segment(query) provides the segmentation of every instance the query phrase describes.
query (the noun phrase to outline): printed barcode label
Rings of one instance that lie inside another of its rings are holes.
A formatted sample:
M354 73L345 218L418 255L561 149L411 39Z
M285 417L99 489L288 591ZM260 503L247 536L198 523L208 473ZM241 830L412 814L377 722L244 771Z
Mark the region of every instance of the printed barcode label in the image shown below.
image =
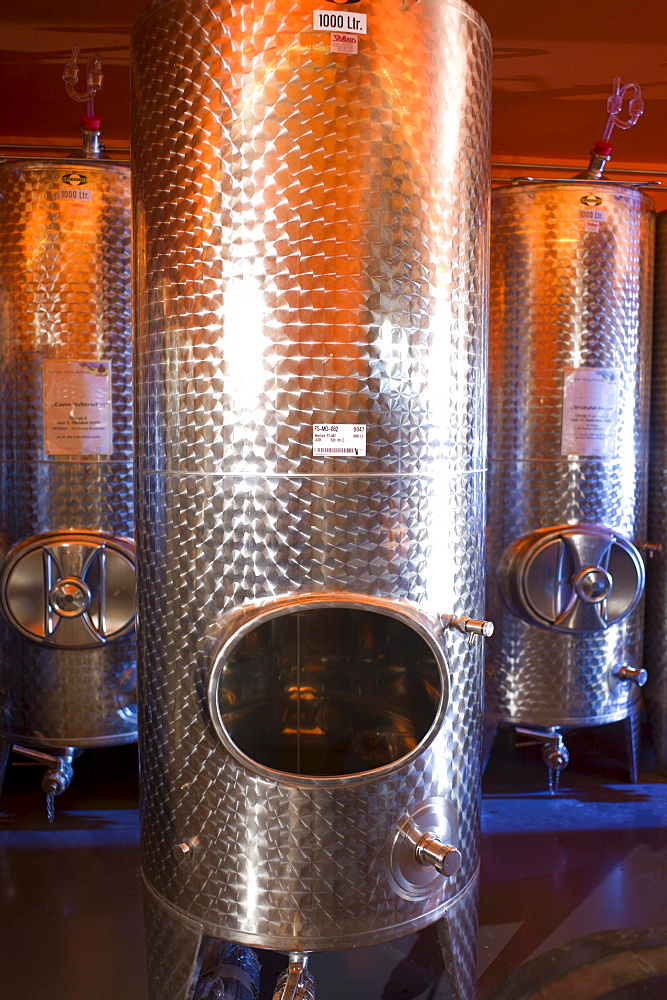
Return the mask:
M313 456L366 456L366 426L349 424L313 425Z

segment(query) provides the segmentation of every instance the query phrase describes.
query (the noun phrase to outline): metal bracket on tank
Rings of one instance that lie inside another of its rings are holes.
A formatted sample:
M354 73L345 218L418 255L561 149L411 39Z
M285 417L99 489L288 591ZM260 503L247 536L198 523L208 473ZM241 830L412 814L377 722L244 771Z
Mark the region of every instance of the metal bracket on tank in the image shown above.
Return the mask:
M315 982L313 977L307 969L308 954L299 952L294 952L290 953L288 968L279 976L273 996L273 1000L315 1000Z

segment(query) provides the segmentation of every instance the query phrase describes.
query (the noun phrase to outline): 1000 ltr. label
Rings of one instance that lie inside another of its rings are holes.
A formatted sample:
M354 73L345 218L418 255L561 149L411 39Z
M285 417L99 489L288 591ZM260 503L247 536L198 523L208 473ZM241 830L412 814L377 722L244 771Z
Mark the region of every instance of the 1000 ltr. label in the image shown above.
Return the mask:
M367 15L363 14L344 13L325 11L313 11L313 26L314 30L343 30L347 32L359 34L366 34L367 28Z

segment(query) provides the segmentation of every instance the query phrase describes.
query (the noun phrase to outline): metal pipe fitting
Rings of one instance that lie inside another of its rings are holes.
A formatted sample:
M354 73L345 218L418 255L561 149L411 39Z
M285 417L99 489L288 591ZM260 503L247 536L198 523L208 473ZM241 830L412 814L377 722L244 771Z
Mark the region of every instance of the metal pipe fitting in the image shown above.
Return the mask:
M476 635L481 635L488 638L494 633L494 624L490 621L473 619L468 616L454 617L456 616L442 617L443 626L447 628L455 629L462 633L470 636L471 640Z
M448 877L455 875L460 869L462 862L462 856L458 849L450 845L442 844L433 834L425 833L415 846L415 856L417 861L422 864L430 864L442 875Z
M635 683L638 687L642 687L647 683L648 677L648 673L646 669L624 665L619 668L613 675L620 680L626 680Z
M288 969L279 976L273 996L273 1000L315 1000L315 983L314 979L307 969L308 956L304 953L290 953Z

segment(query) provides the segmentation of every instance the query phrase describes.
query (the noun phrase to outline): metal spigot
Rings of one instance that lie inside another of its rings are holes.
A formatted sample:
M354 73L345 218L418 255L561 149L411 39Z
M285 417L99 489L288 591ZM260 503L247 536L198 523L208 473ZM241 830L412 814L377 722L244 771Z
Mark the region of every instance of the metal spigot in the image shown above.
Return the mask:
M570 757L562 736L556 727L545 729L536 728L525 726L515 726L516 733L529 737L529 740L523 743L517 743L517 746L527 746L535 744L542 744L542 756L545 764L552 770L561 771L568 765Z
M457 617L453 616L444 616L440 619L444 627L454 629L469 637L470 644L476 635L480 635L487 638L494 634L494 624L490 621L473 619L468 616Z
M54 822L54 797L61 795L70 785L73 775L73 759L77 749L73 747L66 747L50 754L28 747L13 745L14 751L39 763L50 765L49 770L43 775L42 788L46 795L47 809L47 816L50 822Z
M615 677L621 680L625 680L633 682L639 687L643 687L646 683L648 679L648 674L646 669L642 668L623 665L614 673Z
M54 766L49 769L43 777L42 784L42 788L47 795L57 796L63 793L69 786L73 777L72 754L66 756L54 758Z
M415 846L415 856L417 861L422 864L430 864L443 876L450 877L457 873L462 863L462 856L458 849L450 845L442 844L432 833L425 833Z
M546 729L535 728L524 726L515 726L516 733L530 737L527 742L515 744L518 746L538 744L542 744L542 759L548 769L549 790L553 794L558 791L560 774L567 766L570 760L569 752L557 727L550 727Z
M559 772L563 770L569 763L570 758L568 749L564 743L562 737L559 733L557 737L553 742L545 744L542 750L542 758L549 770Z
M304 953L295 952L290 954L288 968L279 976L273 996L273 1000L315 1000L315 983L314 979L307 969L308 956Z

